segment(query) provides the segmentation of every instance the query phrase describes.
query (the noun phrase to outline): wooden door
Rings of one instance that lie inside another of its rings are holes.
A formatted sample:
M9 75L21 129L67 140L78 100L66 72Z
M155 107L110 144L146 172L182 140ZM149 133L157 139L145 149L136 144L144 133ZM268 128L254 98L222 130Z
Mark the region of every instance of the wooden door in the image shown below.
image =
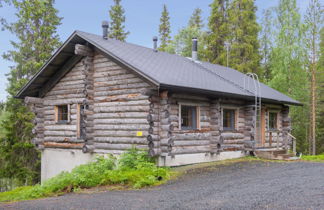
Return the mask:
M261 109L261 117L260 121L261 120L260 124L261 128L260 131L261 129L261 146L265 146L265 142L266 136L265 137L266 125L266 118L265 120L266 111L265 109Z

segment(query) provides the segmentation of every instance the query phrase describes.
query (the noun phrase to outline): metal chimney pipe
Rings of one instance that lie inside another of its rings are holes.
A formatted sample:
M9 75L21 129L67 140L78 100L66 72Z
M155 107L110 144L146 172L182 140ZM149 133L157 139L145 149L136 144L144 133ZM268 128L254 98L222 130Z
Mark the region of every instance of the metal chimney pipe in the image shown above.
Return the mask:
M103 39L108 39L108 28L109 26L108 21L103 21L102 23L103 35Z
M198 47L198 39L194 37L193 39L192 37L192 59L193 61L197 61L198 57L198 51L197 53Z
M155 52L159 51L157 49L157 43L158 39L157 36L154 36L153 39L153 48L154 52Z

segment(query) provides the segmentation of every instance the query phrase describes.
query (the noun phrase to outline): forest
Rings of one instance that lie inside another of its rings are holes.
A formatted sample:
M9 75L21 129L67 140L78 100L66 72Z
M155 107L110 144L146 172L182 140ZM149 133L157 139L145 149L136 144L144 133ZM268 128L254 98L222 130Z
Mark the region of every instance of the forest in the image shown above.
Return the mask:
M277 5L262 11L262 16L257 18L257 8L254 0L210 0L209 16L206 22L202 17L202 11L199 7L193 11L188 23L171 36L171 27L172 23L167 4L161 8L160 24L154 27L158 29L159 39L159 50L187 57L191 57L191 45L193 36L199 39L198 52L198 59L233 68L244 73L251 72L256 73L262 82L283 93L301 102L304 106L292 106L290 114L292 121L292 135L297 138L297 151L305 154L314 155L324 153L324 30L323 25L324 19L323 6L320 0L308 0L308 6L304 15L300 11L295 0L279 0ZM9 22L0 13L0 20L2 28L12 33L15 38L11 43L13 49L2 54L2 58L14 63L7 77L9 85L7 87L8 99L0 104L0 192L2 181L10 179L10 185L27 185L38 183L40 179L40 154L32 142L33 134L33 114L24 106L23 101L15 98L17 91L24 86L61 44L58 29L62 22L62 17L59 17L54 0L0 0L0 7L9 6L14 8L16 18L15 22ZM127 41L127 36L133 31L128 31L125 26L127 19L121 0L113 0L113 4L108 9L109 37L123 41Z

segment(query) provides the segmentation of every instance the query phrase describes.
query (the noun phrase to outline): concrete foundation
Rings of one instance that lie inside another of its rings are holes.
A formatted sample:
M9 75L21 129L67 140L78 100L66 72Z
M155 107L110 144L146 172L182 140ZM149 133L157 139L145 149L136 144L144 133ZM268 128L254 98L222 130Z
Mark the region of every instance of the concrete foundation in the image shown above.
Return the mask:
M87 163L94 160L98 154L92 153L83 153L82 150L74 149L61 149L47 148L42 151L41 164L41 179L42 183L46 180L55 176L64 171L70 172L73 168L79 165ZM231 151L229 152L221 152L220 154L216 154L212 155L208 153L186 154L180 155L161 157L158 158L158 166L176 166L207 162L218 161L228 159L238 158L243 157L246 155L244 151Z
M245 152L243 151L230 151L228 152L221 152L220 154L216 154L212 155L210 153L206 153L188 154L176 155L173 157L169 156L161 157L158 158L158 165L161 166L178 166L191 164L207 162L218 161L227 159L231 159L238 158L246 156Z
M70 171L75 167L79 165L87 163L95 159L96 154L84 153L83 154L82 150L74 149L57 149L47 148L42 151L41 158L41 182L43 183L44 181L57 175L63 171Z

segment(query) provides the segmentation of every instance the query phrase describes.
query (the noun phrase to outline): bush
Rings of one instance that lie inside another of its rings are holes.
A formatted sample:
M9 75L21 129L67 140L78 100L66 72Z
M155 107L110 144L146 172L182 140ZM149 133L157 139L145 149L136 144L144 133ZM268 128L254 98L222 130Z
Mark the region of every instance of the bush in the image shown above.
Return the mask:
M161 168L156 166L152 158L148 157L147 152L134 149L132 149L127 152L122 154L118 160L112 156L108 156L107 158L99 157L93 162L76 167L70 172L63 172L56 176L48 180L42 185L37 185L17 188L17 189L11 191L0 193L0 201L12 201L32 199L71 192L77 189L93 187L101 185L105 185L118 184L128 186L126 187L138 188L160 184L170 178L170 173L168 168Z

